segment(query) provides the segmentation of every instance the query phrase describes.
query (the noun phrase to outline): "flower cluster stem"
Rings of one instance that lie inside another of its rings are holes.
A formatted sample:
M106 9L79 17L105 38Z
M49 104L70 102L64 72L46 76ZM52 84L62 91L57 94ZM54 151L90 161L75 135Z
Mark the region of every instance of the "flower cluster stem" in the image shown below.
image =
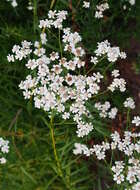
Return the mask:
M54 155L56 162L59 176L62 177L63 177L63 175L60 164L57 153L56 149L56 145L54 133L53 126L53 117L51 117L49 128L50 128L50 134L52 142L53 152L54 150Z
M33 22L34 32L35 34L36 29L37 21L38 23L37 10L37 0L34 0L33 3L34 4L33 11Z
M50 9L52 9L56 1L57 0L52 0L51 2Z
M62 50L61 37L61 32L59 28L59 49L60 47L61 59L63 56Z
M127 112L127 130L128 130L130 123L130 109L128 109Z

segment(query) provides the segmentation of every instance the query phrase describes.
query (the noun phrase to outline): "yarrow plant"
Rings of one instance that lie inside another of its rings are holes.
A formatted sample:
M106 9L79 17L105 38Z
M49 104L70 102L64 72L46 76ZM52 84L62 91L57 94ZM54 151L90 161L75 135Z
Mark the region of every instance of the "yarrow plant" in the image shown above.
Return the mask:
M90 76L86 75L77 74L77 69L82 69L85 65L84 57L85 55L85 51L79 44L82 39L80 35L76 32L71 32L70 28L63 28L62 22L66 19L67 11L49 11L48 15L48 19L41 20L39 26L42 30L42 33L40 35L40 42L36 41L33 45L31 42L23 41L21 46L15 45L12 50L13 54L7 56L8 61L14 62L15 59L20 61L24 58L31 56L31 54L38 57L37 59L29 59L26 64L26 67L31 70L35 70L34 75L28 75L25 81L22 81L19 86L23 91L24 98L29 100L32 95L34 98L34 104L36 108L43 109L46 111L51 112L55 109L60 115L61 113L63 119L69 119L71 116L77 124L77 133L78 137L83 137L89 134L93 130L93 126L90 122L86 122L82 119L84 115L89 120L92 115L86 107L86 102L91 99L93 95L97 95L99 93L101 80L104 78L102 74L98 72L94 73ZM110 43L107 40L103 42L98 43L94 58L91 56L91 61L96 58L96 63L97 65L102 56L105 56L110 63L114 63L119 58L123 59L126 57L125 53L120 51L119 47L111 47ZM62 40L62 45L60 41L60 52L52 52L46 56L46 49L43 47L47 42L45 30L53 27L58 29L59 33L63 31ZM126 86L125 88L126 83L124 79L118 78L114 78L112 83L107 90L114 91L118 88L121 92L125 92ZM112 108L108 114L111 119L115 118L117 112L117 108ZM69 55L71 55L71 59L68 59ZM62 55L63 52L65 56ZM97 107L97 104L94 105ZM62 51L62 47L64 48Z
M106 40L97 43L97 47L92 54L88 63L90 67L88 71L86 68L86 52L82 43L82 38L79 33L74 31L70 28L65 26L64 22L67 18L68 12L64 10L60 11L54 10L55 11L50 10L46 19L40 21L39 25L40 33L40 37L36 42L22 41L20 45L14 45L12 49L12 53L7 56L8 61L11 62L26 60L26 64L25 65L29 71L29 75L27 75L25 80L21 81L19 87L23 92L24 99L33 99L35 108L41 109L48 113L50 120L50 129L52 130L51 126L52 122L56 115L61 117L64 121L70 119L74 121L77 127L76 132L77 136L82 138L89 135L94 129L93 120L95 116L93 111L90 110L88 106L89 102L101 118L107 118L111 120L116 118L118 111L117 106L111 105L111 101L101 101L93 98L105 92L113 93L116 91L122 93L126 92L126 81L121 77L118 69L114 69L109 74L111 80L107 87L104 83L106 70L103 72L95 71L95 67L99 67L103 60L107 62L107 70L111 64L114 68L117 61L126 58L126 53L120 50L120 48L116 46L112 46L108 40ZM96 155L97 159L101 160L105 159L107 150L116 150L121 152L129 159L128 162L132 168L125 169L124 161L117 161L113 167L112 165L112 172L114 172L114 181L121 185L124 181L124 186L126 189L125 180L129 181L131 169L134 169L134 164L132 160L138 158L140 151L139 133L132 133L127 130L124 134L124 139L121 138L118 132L113 133L111 136L112 142L107 142L103 141L101 145L97 144L90 148L86 144L76 143L73 151L74 155L83 154L87 156ZM49 40L46 34L52 30L56 32L55 38L57 38L59 49L51 51L47 49L47 44ZM105 10L109 8L108 3L106 2L97 6L96 18L102 18ZM130 110L135 108L135 101L129 97L124 102L124 108ZM139 185L139 177L136 176L139 172L136 167L136 175L135 173L136 180L132 180L132 189ZM140 125L140 116L135 116L131 123L137 126ZM57 158L56 152L54 150L58 168L60 170L60 165ZM84 7L89 8L90 4L86 1L84 1ZM102 92L102 84L106 89ZM120 171L121 172L115 173L119 167ZM123 173L124 169L125 171L125 176ZM132 142L136 139L136 142ZM60 171L60 176L62 175Z

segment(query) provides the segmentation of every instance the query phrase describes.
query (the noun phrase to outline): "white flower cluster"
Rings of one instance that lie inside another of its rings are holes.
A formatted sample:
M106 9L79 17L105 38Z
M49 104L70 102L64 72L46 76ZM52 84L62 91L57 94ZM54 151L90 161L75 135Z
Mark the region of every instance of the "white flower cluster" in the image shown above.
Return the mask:
M115 161L115 165L112 168L114 182L115 180L117 184L122 184L120 183L124 182L124 185L129 182L129 188L130 186L132 187L128 189L131 190L139 190L140 184L140 163L139 159L140 155L140 133L132 133L128 131L125 131L124 136L122 139L117 131L115 131L111 136L112 141L110 143L106 142L103 141L100 145L98 144L92 146L94 147L90 148L89 149L86 145L78 143L75 143L75 148L73 151L74 155L82 154L86 156L91 156L89 155L95 154L98 160L104 160L106 156L106 151L109 150L115 151L117 150L125 154L126 161L128 159L128 163L121 161Z
M129 158L127 163L122 161L116 161L114 166L112 166L112 170L114 174L113 175L113 180L116 181L117 184L122 184L124 182L128 183L130 188L128 189L131 190L139 190L140 186L140 160L135 158L136 157L133 157Z
M126 57L126 56L125 52L121 52L119 47L111 47L111 44L107 41L109 40L105 40L105 41L98 43L97 48L95 52L96 56L104 56L102 55L106 56L109 62L115 62L119 59L117 58L125 59Z
M125 131L124 136L124 138L122 139L117 131L115 131L111 136L112 141L110 143L106 142L103 141L101 145L93 145L93 147L89 149L88 148L87 146L79 143L78 146L76 144L74 151L73 151L75 155L83 153L87 156L89 156L93 154L95 154L99 160L103 159L105 158L105 154L106 150L118 150L122 152L127 156L134 156L137 151L138 155L140 152L140 133L132 133L128 131ZM85 153L88 152L88 154ZM84 146L84 150L83 148ZM85 150L87 151L84 151Z
M82 154L88 156L90 156L91 152L90 154L90 151L87 146L79 143L75 143L75 150L74 148L73 152L75 155Z
M95 55L97 56L91 56L91 63L93 63L95 65L99 62L101 58L99 57L106 57L109 62L112 63L116 62L119 58L124 59L126 59L126 54L125 52L121 52L119 47L111 47L110 42L109 44L108 40L105 40L105 41L98 43L97 48L95 51ZM109 90L113 92L118 89L121 91L119 92L124 92L126 89L126 83L124 79L122 78L117 78L120 76L119 71L120 70L114 70L113 72L112 70L112 75L114 78L112 82L108 88Z
M72 33L69 28L64 28L62 32L63 32L62 41L64 47L63 52L71 54L71 59L68 60L66 57L60 57L58 52L53 52L46 56L45 48L41 47L40 43L37 40L34 45L35 50L31 49L31 43L26 41L22 42L22 47L15 45L11 51L15 54L7 55L8 61L21 60L27 57L32 53L39 58L33 59L29 59L26 64L26 67L34 71L32 75L28 75L25 80L20 83L19 87L23 90L23 94L26 100L27 99L34 95L34 103L35 107L50 112L54 109L61 114L63 119L68 119L72 115L74 120L77 124L77 133L78 137L82 137L88 134L93 128L92 124L83 121L82 116L84 115L88 117L89 111L86 109L85 102L95 94L99 94L98 93L100 89L99 83L103 77L99 72L95 73L91 76L86 76L74 74L75 70L84 66L85 62L83 61L83 57L85 53L84 49L77 44L81 41L80 35L76 32ZM49 11L48 17L51 19L41 20L39 27L43 29L41 35L46 33L44 33L44 28L53 26L62 29L62 21L65 20L67 12L63 11ZM42 45L45 45L44 39Z
M140 124L140 116L134 116L134 119L132 120L132 124L136 124L134 125L139 126Z
M130 97L129 98L128 97L124 103L124 107L131 109L135 109L135 104L134 100Z
M124 176L122 172L123 172L124 168L124 162L122 161L115 161L115 166L112 167L112 171L116 174L113 175L113 180L116 181L117 184L121 184L124 180Z
M63 11L58 11L58 13L55 9L55 11L50 10L48 14L48 19L42 20L40 21L39 28L49 28L53 27L57 28L62 29L63 25L62 27L62 22L67 19L66 18L66 17L68 13L66 12L68 11L61 10Z
M127 8L128 2L130 4L129 9L130 10L131 10L130 6L134 6L136 2L135 0L125 0L125 4L123 5L123 9L126 10Z
M99 115L101 116L99 117L106 118L107 117L111 119L115 119L116 115L117 115L118 109L116 107L112 108L111 108L111 106L110 102L107 101L103 104L102 104L99 102L95 103L95 108L99 111L100 111ZM109 111L110 108L112 109L110 110Z
M120 70L113 70L112 73L113 78L114 77L112 82L108 88L111 92L115 92L114 91L119 89L121 91L119 92L124 92L126 89L126 83L125 79L121 78L117 78L120 76L119 71ZM128 98L127 102L129 100ZM126 106L126 101L125 104Z
M18 5L16 0L7 0L5 1L10 2L13 7L17 7Z
M12 51L13 54L7 56L8 62L13 62L16 60L20 60L20 61L24 58L28 58L26 65L27 68L31 70L31 74L28 75L25 80L21 82L19 86L23 93L25 99L30 99L33 95L34 104L36 108L46 110L44 111L50 112L56 110L59 115L60 113L63 119L69 119L71 116L77 124L77 137L83 137L89 134L93 130L93 126L91 122L88 122L88 119L92 116L86 106L86 102L94 95L98 94L100 89L100 84L103 77L99 72L94 73L90 76L82 75L77 73L77 69L82 69L85 65L84 57L85 53L84 49L79 45L82 39L80 35L76 32L71 32L70 28L63 28L63 22L66 18L67 12L63 10L62 11L50 10L48 14L48 18L44 20L41 20L39 26L42 30L40 37L40 42L36 40L34 44L30 43L32 42L22 41L21 46L17 45L14 45ZM96 51L95 52L96 55L94 59L107 56L109 62L115 62L119 58L125 58L125 53L121 52L120 51L119 47L111 47L109 42L106 39L106 41L99 43ZM62 40L59 39L59 42L61 55L59 55L59 52L52 52L48 55L46 55L46 50L45 46L47 42L46 34L45 30L52 28L58 28L58 33L61 34ZM117 113L117 109L113 108L107 113L105 113L109 110L103 110L106 105L102 106L102 116L107 114L108 118L114 119ZM83 116L85 116L87 121L84 121ZM122 85L119 83L120 87Z
M85 8L89 8L90 6L90 2L88 1L83 1L83 7Z
M95 18L99 18L97 19L102 18L103 18L103 12L108 9L109 9L109 5L106 1L105 3L103 3L99 5L96 6L96 10L97 9L95 13Z
M14 45L12 49L12 53L14 54L10 55L10 53L7 57L8 61L10 62L14 62L16 60L20 60L20 61L24 58L25 58L32 52L31 47L32 43L31 45L31 42L27 42L26 40L21 43L21 47L18 45Z
M135 0L128 0L131 6L132 4L132 6L135 5Z
M112 71L112 77L117 78L119 76L120 76L119 70L116 69Z
M8 140L4 140L1 136L0 138L0 147L1 153L0 154L1 158L0 156L0 162L1 164L5 164L6 162L6 158L2 156L4 155L2 154L7 154L9 151L9 141Z
M95 18L98 18L99 19L104 17L103 13L105 13L103 12L109 9L109 5L107 1L107 0L104 1L104 2L96 6ZM136 0L124 0L125 5L124 3L123 8L125 11L127 9L127 5L128 3L132 6L134 6L136 2ZM90 7L86 7L87 4L87 6L89 5L85 2L84 6L82 7L88 8ZM129 9L131 10L130 6Z

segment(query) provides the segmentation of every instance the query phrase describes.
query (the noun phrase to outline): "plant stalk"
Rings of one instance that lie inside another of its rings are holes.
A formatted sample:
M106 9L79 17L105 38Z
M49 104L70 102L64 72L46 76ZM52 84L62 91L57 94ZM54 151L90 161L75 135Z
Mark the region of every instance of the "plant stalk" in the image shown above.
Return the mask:
M56 162L59 176L62 177L63 177L63 175L60 164L57 153L56 148L56 144L54 135L53 124L53 117L51 117L49 128L50 128L50 134L52 142L53 152L54 150L54 155Z

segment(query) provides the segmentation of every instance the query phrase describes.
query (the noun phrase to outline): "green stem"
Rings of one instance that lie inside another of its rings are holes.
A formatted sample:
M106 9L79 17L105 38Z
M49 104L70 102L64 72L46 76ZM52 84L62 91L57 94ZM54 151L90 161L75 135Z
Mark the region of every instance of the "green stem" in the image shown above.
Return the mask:
M33 22L34 32L35 34L36 29L36 25L38 21L37 14L37 0L34 0L33 4L34 2L33 13Z
M77 123L73 122L65 122L67 123L63 122L59 122L61 123L55 123L53 124L57 126L58 125L75 125Z
M98 94L91 97L92 98L97 98L97 97L105 94L110 91L109 90L109 89L106 90Z
M105 69L103 73L103 76L105 76L106 72L109 68L110 67L112 66L112 63L109 63L107 67Z
M112 166L113 156L113 152L112 150L111 156L110 165L110 169Z
M57 166L57 168L59 176L63 178L63 175L60 164L57 153L56 148L56 144L55 140L54 131L53 127L54 127L53 119L53 115L52 114L50 121L50 123L48 123L48 121L43 117L41 117L41 118L45 124L45 125L49 127L50 131L50 135L52 142L52 146L54 154L55 159Z
M105 59L106 55L104 56L100 59L99 59L97 64L93 65L86 74L87 76L96 66L96 65L104 59Z
M50 135L52 142L52 146L53 150L56 163L57 167L58 176L62 178L62 180L65 185L67 189L71 190L70 186L71 187L72 186L68 183L67 182L67 181L64 176L62 171L59 159L57 153L56 147L56 143L54 133L54 127L53 116L52 114L50 121L50 123L48 123L48 121L43 117L41 117L41 118L45 124L45 125L49 127L50 131Z
M56 1L57 0L52 0L51 2L50 9L52 9Z
M129 128L130 122L130 116L129 118L130 113L130 109L128 107L127 114L127 130Z
M62 52L61 37L61 32L59 28L59 49L60 47L61 59L63 57Z
M52 145L54 153L54 155L56 162L57 166L58 174L62 179L66 187L66 188L70 190L71 188L70 189L70 184L66 182L68 181L64 178L63 174L59 160L57 153L56 146L55 138L54 134L53 125L54 127L53 120L53 116L51 116L50 123L49 127L50 125L50 133L52 141Z
M52 145L54 153L54 155L56 162L59 176L62 177L63 177L63 175L60 164L57 153L56 148L56 144L54 135L53 124L53 117L52 115L50 122L49 129L50 127L50 134L52 141Z

